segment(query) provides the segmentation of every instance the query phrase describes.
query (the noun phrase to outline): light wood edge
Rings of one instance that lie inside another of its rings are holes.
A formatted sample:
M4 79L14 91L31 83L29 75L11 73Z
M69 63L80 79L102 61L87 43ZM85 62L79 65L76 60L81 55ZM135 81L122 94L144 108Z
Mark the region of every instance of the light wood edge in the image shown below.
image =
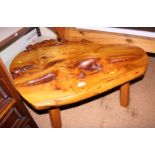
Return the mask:
M64 28L60 27L62 28L56 28L52 29L59 35L60 38L66 39L64 40L75 41L86 40L91 41L95 43L104 44L126 44L139 47L145 50L146 52L151 53L155 53L155 38L139 36L126 34L122 34L118 33L101 31L94 30L90 30L68 27Z

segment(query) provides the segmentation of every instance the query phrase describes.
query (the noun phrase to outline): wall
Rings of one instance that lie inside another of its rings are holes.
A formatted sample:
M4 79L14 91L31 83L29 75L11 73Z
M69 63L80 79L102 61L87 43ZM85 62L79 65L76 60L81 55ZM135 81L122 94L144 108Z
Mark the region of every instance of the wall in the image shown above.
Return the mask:
M9 68L9 66L14 57L20 52L24 50L27 45L47 39L56 39L56 38L55 34L46 28L41 28L41 32L43 36L39 37L38 36L36 30L34 30L20 38L20 39L16 41L8 47L4 49L4 50L0 52L0 56L5 64L8 70ZM3 39L5 35L6 37L10 34L8 33L12 33L12 28L6 28L8 29L3 29L3 37ZM5 30L7 31L4 32L4 30Z

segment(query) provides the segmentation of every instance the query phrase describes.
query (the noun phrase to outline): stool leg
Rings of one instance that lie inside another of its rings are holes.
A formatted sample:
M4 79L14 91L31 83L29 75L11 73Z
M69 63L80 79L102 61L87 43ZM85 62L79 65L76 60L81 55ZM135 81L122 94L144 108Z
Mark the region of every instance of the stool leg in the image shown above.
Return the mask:
M120 87L120 102L121 106L126 107L128 106L129 102L129 82L124 84Z
M49 113L52 127L55 128L62 128L62 124L61 119L60 109L59 108L56 108L49 110Z

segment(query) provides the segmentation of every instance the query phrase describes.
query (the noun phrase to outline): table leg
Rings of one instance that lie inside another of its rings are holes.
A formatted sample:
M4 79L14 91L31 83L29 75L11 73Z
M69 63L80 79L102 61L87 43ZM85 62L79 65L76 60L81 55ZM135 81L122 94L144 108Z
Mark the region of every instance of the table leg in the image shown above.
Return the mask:
M124 84L120 87L120 102L121 106L126 107L128 106L129 102L129 82Z
M62 124L61 119L60 109L59 108L56 108L49 110L49 113L52 127L55 128L62 128Z

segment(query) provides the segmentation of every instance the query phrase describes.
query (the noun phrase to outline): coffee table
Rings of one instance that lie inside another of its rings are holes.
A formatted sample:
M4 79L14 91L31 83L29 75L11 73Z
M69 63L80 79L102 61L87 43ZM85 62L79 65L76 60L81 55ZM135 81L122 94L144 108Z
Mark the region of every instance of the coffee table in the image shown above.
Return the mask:
M144 50L138 47L131 46L123 44L116 44L100 45L89 42L84 40L79 42L60 41L52 40L48 40L37 44L28 46L26 50L21 52L15 57L10 66L10 72L13 78L14 83L17 90L20 94L34 109L39 110L43 110L48 109L51 121L52 127L59 128L57 127L62 127L60 112L60 106L71 104L75 104L80 101L105 92L115 87L120 86L120 104L125 107L127 107L129 103L129 82L132 80L144 75L147 67L148 61L148 57Z

